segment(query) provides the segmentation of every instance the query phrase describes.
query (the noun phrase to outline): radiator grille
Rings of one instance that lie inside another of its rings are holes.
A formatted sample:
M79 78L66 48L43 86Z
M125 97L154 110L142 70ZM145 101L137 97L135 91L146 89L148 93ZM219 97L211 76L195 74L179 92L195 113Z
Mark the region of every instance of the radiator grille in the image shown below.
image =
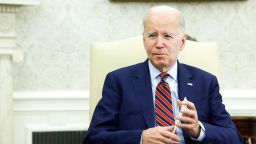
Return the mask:
M87 132L88 131L52 131L50 132L33 132L32 135L32 143L35 144L81 144L83 139Z

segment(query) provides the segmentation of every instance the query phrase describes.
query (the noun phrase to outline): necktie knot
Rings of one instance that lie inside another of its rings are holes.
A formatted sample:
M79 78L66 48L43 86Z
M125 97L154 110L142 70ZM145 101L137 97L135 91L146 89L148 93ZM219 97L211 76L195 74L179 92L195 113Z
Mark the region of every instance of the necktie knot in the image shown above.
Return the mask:
M164 83L167 78L168 78L169 74L165 72L164 72L160 74L161 80L162 81L164 81Z

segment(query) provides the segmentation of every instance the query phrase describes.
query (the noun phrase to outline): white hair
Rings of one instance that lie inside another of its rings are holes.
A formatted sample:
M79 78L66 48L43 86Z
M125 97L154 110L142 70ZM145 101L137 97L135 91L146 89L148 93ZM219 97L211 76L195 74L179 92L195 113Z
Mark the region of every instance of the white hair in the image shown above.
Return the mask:
M180 20L180 28L181 32L185 34L185 20L183 14L177 9L170 6L162 5L158 6L155 6L149 9L145 14L143 20L143 26L145 31L146 22L148 18L151 14L151 13L158 12L172 12L177 14Z

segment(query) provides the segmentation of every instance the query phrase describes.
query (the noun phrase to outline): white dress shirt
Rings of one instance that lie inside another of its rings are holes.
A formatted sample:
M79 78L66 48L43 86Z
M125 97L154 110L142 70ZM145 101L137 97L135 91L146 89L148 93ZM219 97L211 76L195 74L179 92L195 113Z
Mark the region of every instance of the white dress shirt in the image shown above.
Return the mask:
M177 60L176 62L172 68L167 72L170 76L165 81L168 83L171 90L172 102L173 110L175 118L177 116L178 116L180 110L177 103L177 100L179 100L178 93L178 86L177 73L178 69ZM158 84L161 80L160 76L158 76L162 73L155 67L154 67L150 61L148 61L150 76L152 84L153 102L155 105L155 94L156 88ZM199 120L199 123L201 127L201 129L199 137L196 139L195 139L191 137L191 139L199 141L201 141L205 138L206 134L205 133L205 129L202 123ZM177 127L176 130L176 132L180 140L180 143L178 144L185 144L185 139L184 141L183 133L181 128ZM142 144L142 137L140 143Z
M178 84L177 73L178 69L177 60L176 62L172 68L167 72L167 73L171 76L165 79L167 80L165 80L169 85L171 92L174 117L178 116L180 110L177 103L177 100L179 100L178 93ZM152 63L148 60L149 69L151 81L152 83L153 102L155 105L155 94L156 88L158 84L161 80L160 76L158 76L162 73L155 67L154 67ZM191 139L199 141L202 141L206 136L205 129L202 123L199 120L199 123L201 127L201 129L199 137L196 139L195 139L191 137ZM178 144L185 144L185 139L184 141L183 133L181 128L177 127L176 130L176 132L180 140L180 143ZM142 136L141 139L140 144L142 144Z
M171 91L172 100L173 112L175 118L179 113L179 108L177 104L177 100L179 100L178 95L178 88L177 71L177 61L174 66L167 72L170 76L171 77L167 77L165 81L166 82L168 83ZM158 69L154 67L150 61L148 61L149 67L149 69L152 85L153 100L155 105L155 94L156 88L158 84L161 80L160 76L159 76L161 73ZM181 128L177 127L176 132L179 137L180 141L180 144L185 144L185 143L182 130Z

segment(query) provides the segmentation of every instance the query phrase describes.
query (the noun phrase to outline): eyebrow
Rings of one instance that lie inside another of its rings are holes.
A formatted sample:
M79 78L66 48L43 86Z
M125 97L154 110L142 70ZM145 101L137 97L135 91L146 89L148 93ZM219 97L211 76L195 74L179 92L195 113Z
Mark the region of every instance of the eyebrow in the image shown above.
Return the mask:
M173 36L177 35L173 32L168 32L170 33L167 32L163 32L165 33L160 33L164 35L169 35ZM149 35L153 34L157 34L157 32L148 32L145 34Z
M148 32L145 34L156 34L158 32L155 31L153 32Z

